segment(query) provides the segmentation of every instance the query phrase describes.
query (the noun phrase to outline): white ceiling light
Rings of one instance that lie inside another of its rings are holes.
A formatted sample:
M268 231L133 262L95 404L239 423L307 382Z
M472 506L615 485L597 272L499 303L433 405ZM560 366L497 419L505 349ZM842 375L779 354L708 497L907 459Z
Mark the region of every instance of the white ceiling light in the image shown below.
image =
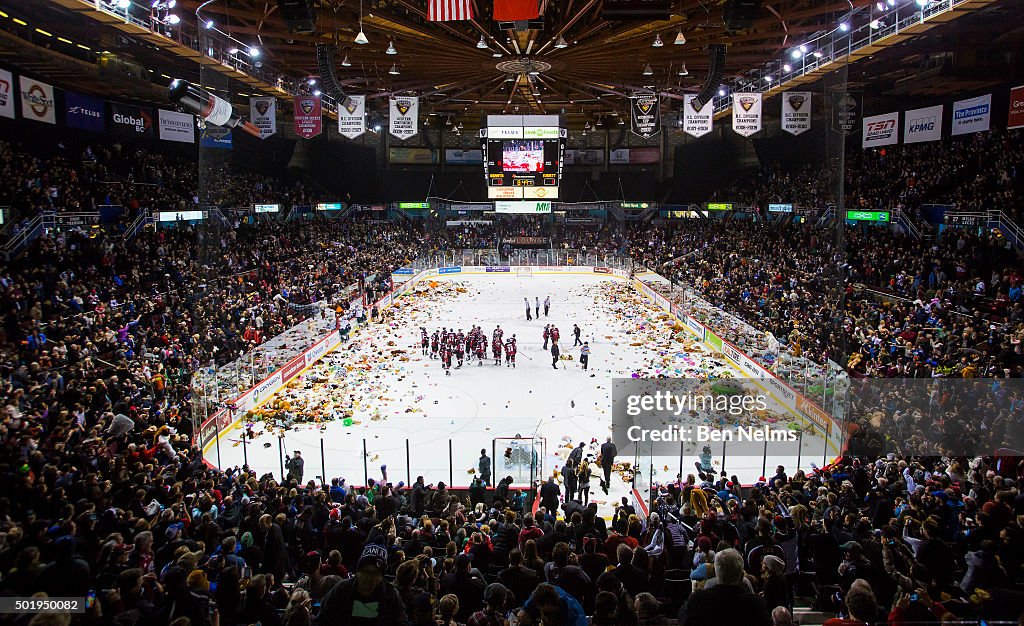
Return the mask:
M494 58L501 58L503 55L501 51L499 50L495 50L492 54L493 59Z
M680 68L678 72L679 77L680 76L688 76L689 73L684 62Z
M848 31L850 27L848 22L844 21L845 22L840 23L839 27L840 31L844 32Z
M684 45L687 41L685 36L680 29L677 34L674 41L674 45Z
M388 73L391 75L399 75L400 73L399 68L398 70L397 64L393 64L391 68Z
M475 46L479 49L484 49L488 48L488 45L485 39L484 35L481 35L480 39Z
M765 82L770 83L772 82L772 78L770 75L765 77Z
M656 36L653 42L652 43L652 47L654 47L658 48L664 46L663 42L660 37L660 34L656 34Z
M386 54L391 55L397 55L397 50L394 45L393 41L389 41L389 44L387 49L386 50Z
M360 30L356 37L355 36L354 42L361 45L365 45L369 43L368 39L360 26Z
M721 97L725 97L727 92L725 88L720 88L718 91L718 95Z
M249 54L251 58L259 58L261 54L261 52L260 48L254 46L249 49Z
M788 64L784 64L783 67L783 71L787 72L787 73L791 71L792 69L792 67Z
M643 69L642 75L647 76L652 75L653 71L650 65L646 63Z
M348 55L346 54L343 59L341 63L342 67L349 67L351 66L351 62L349 59Z
M564 37L560 36L559 36L556 42L554 47L558 49L563 49L567 47L568 45Z
M798 59L802 57L802 52L798 49L794 49L791 53L792 58L794 59Z

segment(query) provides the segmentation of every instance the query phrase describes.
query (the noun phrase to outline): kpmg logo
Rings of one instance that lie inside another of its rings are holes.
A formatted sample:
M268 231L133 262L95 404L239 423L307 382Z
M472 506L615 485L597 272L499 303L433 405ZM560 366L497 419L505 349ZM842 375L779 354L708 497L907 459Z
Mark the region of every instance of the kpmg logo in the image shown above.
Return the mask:
M937 122L937 117L933 116L920 118L909 120L908 131L910 133L928 132L935 129Z

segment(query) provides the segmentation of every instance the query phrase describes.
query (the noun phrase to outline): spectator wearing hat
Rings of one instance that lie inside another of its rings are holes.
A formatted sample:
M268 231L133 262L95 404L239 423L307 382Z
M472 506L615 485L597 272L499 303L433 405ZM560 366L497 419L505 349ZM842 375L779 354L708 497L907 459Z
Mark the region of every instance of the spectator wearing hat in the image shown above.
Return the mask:
M472 614L467 621L467 626L507 626L507 620L505 616L505 610L507 606L509 597L509 591L503 584L495 582L488 585L484 591L483 597L485 604L483 609Z
M314 623L320 626L334 626L340 624L364 624L378 626L406 626L410 624L404 605L396 588L384 580L384 574L387 570L387 549L380 545L368 544L357 562L355 576L337 583L323 598L320 611Z
M769 554L763 557L761 564L761 571L760 575L761 587L760 595L764 601L767 607L784 607L792 610L793 602L791 589L785 578L785 562L777 556Z
M744 565L742 556L734 549L726 549L715 554L714 563L717 583L714 587L695 591L680 609L678 619L681 626L703 626L709 624L720 626L769 626L770 616L762 598L749 592L743 584L744 576Z
M471 554L463 553L455 557L454 570L440 579L440 589L442 594L455 594L459 600L459 608L455 618L463 623L475 612L480 610L483 606L486 583L482 575L476 568L472 567L473 558Z

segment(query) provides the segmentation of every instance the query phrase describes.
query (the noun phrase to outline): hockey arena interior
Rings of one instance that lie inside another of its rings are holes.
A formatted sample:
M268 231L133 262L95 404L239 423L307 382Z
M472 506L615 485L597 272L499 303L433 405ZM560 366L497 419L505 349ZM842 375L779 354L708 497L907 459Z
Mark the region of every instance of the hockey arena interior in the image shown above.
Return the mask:
M1024 624L1024 6L1014 0L0 0L0 372L0 622L22 626L588 626L892 626Z

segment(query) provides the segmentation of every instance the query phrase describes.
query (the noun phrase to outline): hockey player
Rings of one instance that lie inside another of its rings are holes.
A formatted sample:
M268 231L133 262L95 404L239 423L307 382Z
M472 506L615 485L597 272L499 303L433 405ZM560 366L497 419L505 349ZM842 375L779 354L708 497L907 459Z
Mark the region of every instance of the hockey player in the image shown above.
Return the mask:
M475 338L476 349L476 353L478 360L478 366L482 366L486 356L487 342L482 333L478 333Z
M494 360L494 364L499 367L501 363L502 350L503 344L500 337L496 330L494 337L492 341L492 353Z
M514 333L505 343L506 365L509 367L516 368L516 352L517 354L516 337Z
M504 332L498 324L496 328L492 334L492 338L497 340L503 343L503 336Z
M431 338L431 343L430 350L431 348L430 357L432 359L437 359L439 350L440 332L435 330Z
M446 343L442 345L441 350L442 366L445 372L446 376L450 376L450 372L452 361L452 350L449 344Z
M550 333L551 335L551 341L556 344L560 338L560 331L556 326L552 325Z
M425 327L421 327L421 350L422 355L427 355L429 349L430 341L428 333Z
M543 349L546 350L548 349L548 343L550 336L550 325L546 324L543 331Z
M465 353L465 338L460 328L458 333L454 339L454 348L455 356L458 362L456 369L460 369L463 365Z

